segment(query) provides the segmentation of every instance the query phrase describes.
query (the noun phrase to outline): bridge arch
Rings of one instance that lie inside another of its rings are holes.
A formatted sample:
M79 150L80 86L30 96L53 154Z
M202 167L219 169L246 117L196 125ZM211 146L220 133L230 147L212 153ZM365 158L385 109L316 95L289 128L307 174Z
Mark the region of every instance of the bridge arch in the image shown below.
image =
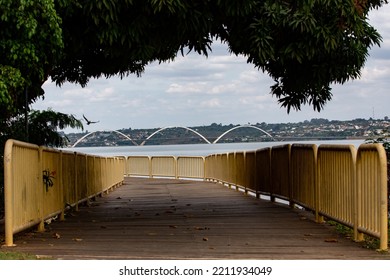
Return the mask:
M96 131L88 133L76 141L72 146L72 148L75 147L82 141L86 138L93 134L100 132L114 132L122 136L131 141L134 145L138 146L138 144L128 136L125 134L119 131L113 130L108 130L106 131L102 130L100 131Z
M169 126L157 130L147 137L140 145L141 146L143 146L146 142L148 140L155 135L160 132L167 129L176 128L182 128L194 133L203 139L206 143L211 144L211 142L201 134L198 132L190 128L182 126Z
M273 136L264 130L256 126L250 125L241 125L234 127L226 131L219 136L213 143L214 144L218 142L222 137L234 130L241 128L251 128L256 129L262 132L268 136L272 139L274 140Z

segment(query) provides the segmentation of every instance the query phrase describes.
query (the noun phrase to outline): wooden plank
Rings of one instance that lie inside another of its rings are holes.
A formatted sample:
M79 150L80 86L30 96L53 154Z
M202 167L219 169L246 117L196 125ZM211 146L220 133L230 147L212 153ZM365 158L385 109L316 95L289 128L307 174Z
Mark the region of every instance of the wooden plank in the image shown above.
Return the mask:
M16 247L0 249L12 251L26 252L42 256L50 256L56 259L274 259L390 259L389 254L381 254L371 250L362 248L359 244L340 236L328 224L317 224L310 213L254 198L215 183L183 180L160 179L126 178L124 185L109 194L99 198L88 206L80 207L79 212L68 212L64 222L55 221L46 226L46 232L40 233L31 231L18 234L15 238Z

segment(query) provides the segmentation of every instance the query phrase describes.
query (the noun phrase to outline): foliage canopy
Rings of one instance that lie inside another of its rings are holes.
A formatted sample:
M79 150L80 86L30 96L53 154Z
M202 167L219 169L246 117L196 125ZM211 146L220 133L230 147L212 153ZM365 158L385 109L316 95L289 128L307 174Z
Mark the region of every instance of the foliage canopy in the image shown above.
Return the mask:
M26 105L31 103L44 93L41 87L44 82L48 79L49 73L52 68L56 63L63 49L63 41L61 25L61 20L57 14L53 0L36 0L32 1L20 0L0 0L0 108L1 112L0 121L1 122L25 109ZM28 94L24 93L26 89Z
M79 0L0 0L0 107L3 118L15 114L43 94L41 86L50 76L59 86L67 81L85 86L91 78L117 76L125 77L130 74L141 75L148 63L174 60L178 53L193 51L206 56L210 53L213 41L219 40L227 44L232 54L246 56L248 62L271 76L275 82L270 91L287 110L300 109L302 104L309 103L318 111L332 98L331 83L342 83L359 77L371 47L380 44L381 38L377 31L368 22L368 12L385 4L387 0L240 0ZM27 89L28 95L22 93Z
M371 47L380 43L381 38L377 31L368 23L368 12L388 2L381 0L305 0L301 1L287 0L217 0L213 1L203 0L80 0L65 2L58 10L63 21L65 51L62 61L53 68L52 77L59 85L67 81L86 85L91 77L119 75L124 76L133 73L140 75L151 61L166 61L173 60L179 52L194 51L207 56L214 40L220 40L228 44L230 50L233 54L247 56L247 61L268 74L276 81L271 88L271 92L288 111L293 108L299 110L302 104L309 103L319 112L332 96L330 87L332 83L342 83L359 77Z

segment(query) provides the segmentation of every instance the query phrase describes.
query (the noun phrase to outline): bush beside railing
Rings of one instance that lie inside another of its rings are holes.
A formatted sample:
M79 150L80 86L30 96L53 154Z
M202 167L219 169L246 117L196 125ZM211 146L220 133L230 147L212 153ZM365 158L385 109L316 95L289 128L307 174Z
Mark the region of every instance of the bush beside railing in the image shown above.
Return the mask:
M45 220L58 215L63 219L65 210L68 206L77 207L79 203L107 191L112 188L122 184L124 177L123 171L125 162L124 158L108 158L74 153L51 149L9 139L5 145L4 162L5 179L4 183L5 203L5 246L13 246L13 234L34 226L38 224L38 230L43 230Z

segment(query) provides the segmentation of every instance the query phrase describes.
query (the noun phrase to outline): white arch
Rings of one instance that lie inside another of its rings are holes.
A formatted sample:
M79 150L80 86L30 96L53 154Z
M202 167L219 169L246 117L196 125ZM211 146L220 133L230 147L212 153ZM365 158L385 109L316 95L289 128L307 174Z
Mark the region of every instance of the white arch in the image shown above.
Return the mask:
M267 132L260 128L252 125L240 125L235 127L234 127L226 131L217 138L213 143L213 144L217 143L220 139L228 133L239 128L247 127L256 129L264 133L270 137L270 138L274 139L272 135L271 135Z
M185 129L194 133L203 139L206 143L211 144L211 142L203 136L203 135L196 131L190 128L182 126L170 126L162 128L154 132L143 141L140 145L141 146L143 146L147 140L148 140L156 134L164 130L174 128L181 128Z
M89 136L95 133L102 132L114 132L122 136L131 141L134 145L138 145L137 143L128 136L121 132L114 130L109 130L107 131L97 131L91 132L85 135L76 141L72 146L72 148L77 146L76 145L78 144L83 140Z

